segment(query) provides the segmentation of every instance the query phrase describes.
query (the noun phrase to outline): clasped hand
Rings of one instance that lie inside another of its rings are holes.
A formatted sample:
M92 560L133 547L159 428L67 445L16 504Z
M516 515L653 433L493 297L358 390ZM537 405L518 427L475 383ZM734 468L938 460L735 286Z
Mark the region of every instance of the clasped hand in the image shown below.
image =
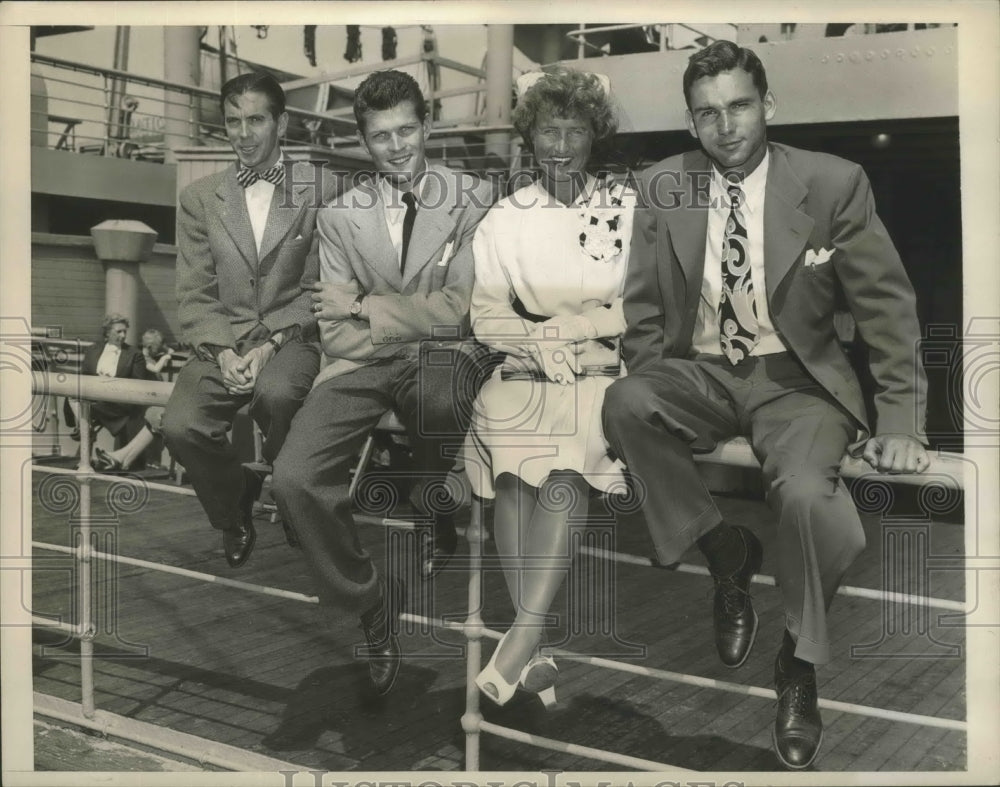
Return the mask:
M870 438L865 445L863 457L873 468L886 473L920 473L927 469L930 463L926 449L915 437L904 434L883 434Z
M313 291L312 300L312 310L318 319L325 320L343 320L351 317L350 308L361 292L359 285L355 280L348 283L316 282L307 288Z
M596 328L587 318L580 315L564 315L555 317L533 325L531 339L535 342L531 347L531 353L544 371L547 379L561 385L574 385L580 369L579 359L596 335Z
M244 356L239 356L233 349L226 349L217 357L226 391L232 395L245 395L253 392L260 373L275 354L273 344L265 343L248 351Z

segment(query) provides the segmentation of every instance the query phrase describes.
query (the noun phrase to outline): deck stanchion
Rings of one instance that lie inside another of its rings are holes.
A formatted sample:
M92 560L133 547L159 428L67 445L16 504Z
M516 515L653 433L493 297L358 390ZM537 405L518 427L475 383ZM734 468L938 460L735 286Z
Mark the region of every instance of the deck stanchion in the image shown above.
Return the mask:
M75 556L80 598L77 623L81 632L80 641L82 712L88 718L93 718L95 713L93 658L93 638L95 630L92 620L91 570L92 566L90 534L91 504L91 474L93 470L90 460L91 448L91 401L81 400L79 412L80 446L80 460L79 471L84 474L79 477L80 491L79 506L80 530L78 536L80 540L75 551Z
M91 427L91 402L87 400L79 400L79 404L78 427L80 431L80 462L77 470L83 473L89 473L93 472L90 458L92 450L91 438L92 434Z
M82 713L89 719L94 718L95 712L93 654L93 641L95 630L92 619L91 556L91 476L87 475L79 478L80 488L79 516L80 528L77 536L79 540L76 551L76 564L80 597L78 624L81 630L80 641Z
M470 524L466 532L470 552L468 588L468 614L464 631L467 638L466 675L466 710L461 721L466 737L466 770L472 772L479 770L480 727L482 720L479 704L480 699L475 679L481 667L483 623L480 613L482 605L482 544L484 527L482 499L472 496Z
M157 404L167 396L163 384L135 381L115 381L80 379L53 394L90 397L80 402L81 456L76 472L36 465L32 469L50 473L71 472L80 483L78 540L75 546L61 546L32 542L32 547L74 554L78 570L79 616L73 626L36 618L36 625L53 627L76 635L80 639L82 715L92 723L114 715L95 710L93 647L97 626L93 608L92 568L96 560L108 560L302 602L317 603L317 598L278 588L272 588L100 551L92 541L92 483L111 479L94 473L90 460L90 401L121 401L126 403ZM463 629L467 639L465 712L460 720L466 737L465 770L472 772L480 770L481 736L485 733L545 749L574 754L642 770L682 771L674 766L546 738L486 722L481 715L481 699L475 680L482 663L482 638L501 639L499 634L484 627L482 617L484 502L473 495L470 522L465 534L469 544L468 614L463 624L408 614L407 619L450 629ZM556 655L602 667L663 680L770 699L774 699L772 690L655 669L559 650ZM939 728L967 732L967 721L941 718L820 699L820 707L841 712ZM915 475L891 477L894 483L920 484L928 477L948 477L957 489L963 489L965 464L962 456L939 453L924 479ZM916 604L925 607L964 609L963 602L853 587L851 595ZM720 448L710 460L737 466L748 463L741 445L734 441ZM592 549L593 555L640 565L654 565L650 559ZM697 574L708 573L703 567L680 564L666 568ZM844 476L858 476L858 468L845 460ZM122 737L146 743L147 738L131 733ZM773 585L773 578L757 575L756 582ZM187 491L153 484L157 488L174 493ZM235 762L227 757L224 767L234 767Z

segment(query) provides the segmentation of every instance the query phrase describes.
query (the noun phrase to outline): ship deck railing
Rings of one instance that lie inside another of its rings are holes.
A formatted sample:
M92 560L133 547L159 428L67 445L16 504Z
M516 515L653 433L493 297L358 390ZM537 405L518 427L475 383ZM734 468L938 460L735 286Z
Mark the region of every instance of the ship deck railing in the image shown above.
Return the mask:
M42 374L33 379L34 396L67 396L80 400L81 436L80 466L74 470L37 464L32 469L45 473L62 473L72 475L80 486L78 510L79 533L74 547L32 541L33 548L71 554L78 565L77 623L67 623L33 615L33 626L55 629L77 638L80 644L81 698L79 705L36 693L36 713L195 759L200 762L232 770L304 770L308 768L98 710L95 706L94 671L95 599L100 597L91 585L92 561L109 561L182 576L189 579L312 604L318 603L317 597L97 550L90 536L92 482L101 480L138 485L193 496L189 488L151 482L134 476L96 474L90 463L89 424L91 402L102 401L147 406L165 406L172 390L172 383L87 376ZM463 623L403 614L413 622L459 631L466 637L465 710L460 720L465 736L465 771L480 771L480 736L484 733L544 749L583 756L620 767L659 772L684 772L685 768L541 736L485 721L480 710L480 693L474 681L482 665L482 639L499 640L502 633L486 628L481 617L484 522L483 501L472 499L470 523L465 533L469 543L468 614ZM945 481L954 489L963 489L968 464L961 455L937 452L925 474L881 475L861 461L846 456L841 467L843 478L920 486ZM774 699L774 690L653 668L556 649L554 655L617 671L743 695ZM820 698L821 708L898 722L967 732L967 722ZM884 602L899 602L961 614L966 611L967 602L845 586L838 593ZM735 467L756 467L756 462L745 439L725 441L712 452L695 456L700 462ZM648 558L602 550L602 558L640 565L658 565ZM709 575L704 567L680 563L658 567L696 575ZM774 586L775 578L757 574L752 582Z

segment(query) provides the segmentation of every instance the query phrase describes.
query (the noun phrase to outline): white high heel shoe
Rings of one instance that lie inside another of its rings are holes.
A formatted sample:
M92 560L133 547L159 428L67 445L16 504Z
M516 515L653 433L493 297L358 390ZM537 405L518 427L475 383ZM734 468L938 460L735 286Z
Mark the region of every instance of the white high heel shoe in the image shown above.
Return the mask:
M508 630L497 644L488 663L476 677L475 682L482 693L498 705L502 706L506 704L514 694L519 683L510 683L500 674L495 665L496 658L509 631Z
M553 658L536 653L523 668L516 683L510 683L496 670L495 661L507 634L505 634L495 649L488 663L475 679L476 686L490 699L498 705L503 706L512 698L518 687L537 694L547 709L556 704L556 698L554 684L559 673Z
M527 691L537 694L545 707L550 708L556 704L555 684L558 677L558 668L552 656L542 656L538 651L526 664L520 675L519 684Z

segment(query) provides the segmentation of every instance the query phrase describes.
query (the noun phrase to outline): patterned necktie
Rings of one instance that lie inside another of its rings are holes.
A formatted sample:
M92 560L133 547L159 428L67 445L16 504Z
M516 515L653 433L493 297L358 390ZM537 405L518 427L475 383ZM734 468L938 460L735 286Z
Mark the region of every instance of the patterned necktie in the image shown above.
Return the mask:
M402 194L402 199L406 206L406 211L403 222L402 246L400 260L400 268L401 274L405 269L406 259L417 210L416 205L416 198L412 191L407 191Z
M719 308L720 341L723 352L733 365L747 357L759 340L759 330L749 254L749 245L745 219L741 208L744 198L739 178L729 174L727 190L731 201L730 211L726 224L722 250L722 290Z
M285 177L285 168L284 163L279 163L260 173L248 168L240 168L236 176L238 182L243 188L247 188L255 183L259 180L264 180L277 186L281 184Z

